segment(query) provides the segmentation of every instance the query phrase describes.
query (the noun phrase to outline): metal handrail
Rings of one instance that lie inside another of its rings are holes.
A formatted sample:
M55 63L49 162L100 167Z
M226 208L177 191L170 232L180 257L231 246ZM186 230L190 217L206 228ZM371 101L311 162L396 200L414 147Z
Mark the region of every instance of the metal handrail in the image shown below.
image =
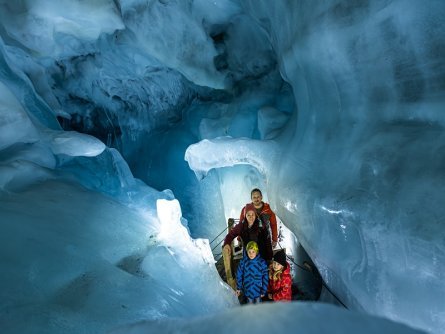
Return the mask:
M209 244L212 244L220 235L226 231L228 227L224 228L212 241L211 240Z
M209 246L210 245L222 234L228 229L228 226L224 228L213 240L209 242ZM213 252L214 248L215 249L225 240L223 239L217 243L211 250ZM237 225L239 223L239 219L237 219L229 218L231 219L235 222L233 226Z
M215 245L211 250L213 253L213 249L214 250L225 240L223 239Z
M348 309L348 308L332 291L326 284L322 278L321 276L317 277L314 272L311 265L309 264L305 261L303 264L307 266L302 266L298 264L291 258L286 254L286 258L288 259L298 267L303 270L310 273L316 278L322 279L321 280L322 285L329 291L329 292L344 308ZM281 249L282 248L283 248L279 242L278 243ZM308 267L310 268L312 269L308 269Z

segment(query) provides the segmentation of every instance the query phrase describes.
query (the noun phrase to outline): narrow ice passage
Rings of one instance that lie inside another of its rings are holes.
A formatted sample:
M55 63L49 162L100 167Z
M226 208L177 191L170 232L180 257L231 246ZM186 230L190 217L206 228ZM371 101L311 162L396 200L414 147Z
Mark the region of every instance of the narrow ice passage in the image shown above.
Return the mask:
M0 326L4 333L84 333L178 331L194 333L248 330L251 322L241 323L240 318L256 319L254 326L264 331L273 321L279 330L357 332L366 327L369 333L445 333L445 208L443 204L445 184L445 109L445 5L444 1L384 0L269 1L265 0L58 0L0 0ZM299 243L313 261L326 285L348 308L302 302L268 305L259 308L239 307L232 290L221 280L213 262L210 241L226 226L228 217L236 217L255 186L264 191L265 199Z

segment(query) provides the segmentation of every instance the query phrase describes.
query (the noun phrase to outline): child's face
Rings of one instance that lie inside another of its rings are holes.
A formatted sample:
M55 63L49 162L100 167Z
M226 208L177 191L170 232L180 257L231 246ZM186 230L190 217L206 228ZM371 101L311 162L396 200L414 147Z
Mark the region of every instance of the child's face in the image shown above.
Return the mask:
M249 258L252 259L253 259L257 256L257 252L255 250L251 248L251 250L250 248L247 252Z
M279 263L275 261L273 261L273 269L276 271L282 270L285 267Z

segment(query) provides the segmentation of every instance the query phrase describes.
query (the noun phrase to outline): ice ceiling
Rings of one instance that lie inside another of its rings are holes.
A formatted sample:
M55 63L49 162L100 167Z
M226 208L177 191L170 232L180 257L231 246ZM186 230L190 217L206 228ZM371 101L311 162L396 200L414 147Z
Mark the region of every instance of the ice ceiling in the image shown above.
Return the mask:
M133 321L218 312L237 303L229 291L220 284L213 270L207 242L224 228L227 217L236 217L254 187L260 187L278 216L295 235L315 262L323 278L350 309L391 319L432 333L445 333L445 208L444 201L445 179L445 5L443 1L387 0L276 1L244 0L58 0L0 0L0 197L2 288L2 326L12 333L29 331L27 322L36 328L77 332L76 321L101 331ZM195 283L222 292L203 292Z

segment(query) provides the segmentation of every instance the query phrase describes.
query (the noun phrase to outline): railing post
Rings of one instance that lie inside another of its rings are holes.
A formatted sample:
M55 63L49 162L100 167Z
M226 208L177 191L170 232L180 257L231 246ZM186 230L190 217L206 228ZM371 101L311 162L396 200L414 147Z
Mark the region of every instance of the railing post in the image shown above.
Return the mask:
M235 222L234 218L229 218L228 221L228 232L230 232L233 227L233 226Z
M223 256L225 271L228 285L229 284L235 291L236 289L236 282L234 278L233 277L232 271L233 265L233 251L234 253L233 247L233 243L232 241L230 255L226 253L223 249ZM228 218L228 233L232 229L235 222L236 221L232 218Z

